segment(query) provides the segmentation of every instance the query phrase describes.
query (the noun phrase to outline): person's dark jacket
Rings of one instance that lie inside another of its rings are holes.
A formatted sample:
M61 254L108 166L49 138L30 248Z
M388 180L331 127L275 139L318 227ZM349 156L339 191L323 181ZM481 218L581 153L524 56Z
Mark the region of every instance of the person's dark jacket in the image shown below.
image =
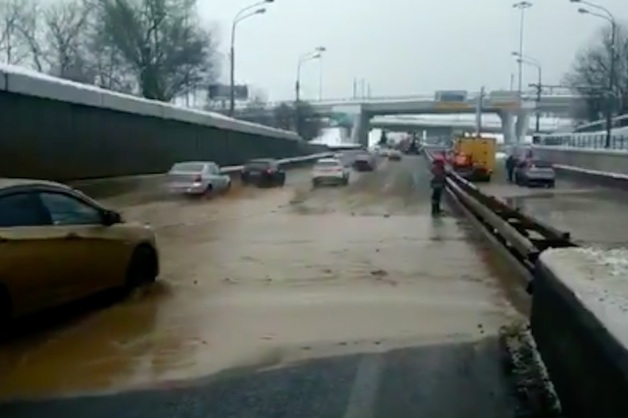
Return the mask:
M507 170L511 170L514 169L515 165L515 159L511 154L506 160L506 168Z
M432 174L431 185L434 189L434 187L439 187L441 188L445 186L446 182L446 173L444 167L441 165L434 165L432 168Z

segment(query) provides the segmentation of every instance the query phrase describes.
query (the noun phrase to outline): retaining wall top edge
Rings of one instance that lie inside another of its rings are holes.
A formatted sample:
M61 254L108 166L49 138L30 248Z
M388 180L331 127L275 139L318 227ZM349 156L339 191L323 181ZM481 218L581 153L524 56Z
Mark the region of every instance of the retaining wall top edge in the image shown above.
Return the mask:
M591 248L565 248L561 249L550 249L543 252L539 258L539 262L549 269L560 282L573 293L584 308L589 311L624 348L628 351L628 248L621 248L609 250Z
M189 118L184 117L181 113L193 114L204 118L202 125L263 136L294 140L303 140L296 133L249 122L241 121L213 112L185 108L171 104L111 91L94 86L71 81L58 78L29 69L7 64L0 64L0 90L28 96L43 97L53 100L84 105L86 104L76 99L82 94L95 94L114 99L107 101L100 100L100 106L92 106L94 107L142 115L146 114L145 108L153 108L157 105L172 110L168 112L162 112L162 118L189 122ZM17 88L12 88L11 83L12 77L23 82L16 83ZM54 87L48 90L42 89L42 85ZM29 78L33 82L28 82Z

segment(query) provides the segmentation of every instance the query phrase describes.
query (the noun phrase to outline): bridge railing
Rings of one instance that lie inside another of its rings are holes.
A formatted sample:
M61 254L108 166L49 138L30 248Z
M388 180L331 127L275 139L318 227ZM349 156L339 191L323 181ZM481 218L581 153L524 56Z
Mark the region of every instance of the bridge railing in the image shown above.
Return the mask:
M380 96L362 97L349 97L318 99L311 99L306 101L315 106L327 106L376 103L396 102L429 101L434 101L435 97L434 93L418 93L409 95ZM286 104L293 105L294 100L281 100L266 102L252 108L249 103L236 103L236 111L241 112L249 111L252 113L269 111L282 104ZM566 100L575 99L583 96L562 91L550 91L542 93L541 100L564 99ZM496 102L518 100L514 91L512 97L499 96L491 97L491 92L485 93L485 100L489 102ZM526 102L534 102L536 99L536 91L529 90L522 93L522 100ZM478 99L480 92L468 92L466 103L474 102ZM222 113L228 110L219 108L211 111Z
M412 124L424 126L429 128L430 126L439 127L446 125L455 128L465 128L476 125L475 121L467 120L431 120L409 119L376 119L371 121L371 124L378 126L393 125L412 125ZM560 128L570 126L569 121L559 120L548 118L547 119L541 118L539 125L541 131L548 132L553 132ZM502 124L498 121L483 121L481 125L485 128L496 129L502 129ZM536 126L536 120L530 120L530 129L534 129Z

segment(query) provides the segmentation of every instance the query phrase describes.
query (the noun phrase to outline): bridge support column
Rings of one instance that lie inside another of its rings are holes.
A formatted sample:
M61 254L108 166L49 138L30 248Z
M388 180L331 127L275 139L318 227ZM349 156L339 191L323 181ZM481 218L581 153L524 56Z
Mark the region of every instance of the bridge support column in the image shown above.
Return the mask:
M368 147L369 136L370 128L370 116L361 110L356 117L352 128L351 137L351 142L359 144Z
M504 139L504 144L511 144L515 143L516 139L515 130L515 116L513 112L507 111L497 113L500 118L502 126L502 132Z
M517 119L515 125L515 131L516 141L519 143L523 143L528 132L530 127L530 116L531 112L525 109L521 109L517 115Z

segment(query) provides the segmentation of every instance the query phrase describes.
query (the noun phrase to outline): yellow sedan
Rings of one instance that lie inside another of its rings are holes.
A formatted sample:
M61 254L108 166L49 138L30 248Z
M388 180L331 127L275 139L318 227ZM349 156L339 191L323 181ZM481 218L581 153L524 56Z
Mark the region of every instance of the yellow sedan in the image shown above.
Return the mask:
M141 284L153 282L159 273L159 260L154 232L148 226L124 222L120 214L105 208L80 192L62 184L38 180L0 179L0 325L6 325L10 320L48 308L70 302L107 289L122 287L132 288Z

